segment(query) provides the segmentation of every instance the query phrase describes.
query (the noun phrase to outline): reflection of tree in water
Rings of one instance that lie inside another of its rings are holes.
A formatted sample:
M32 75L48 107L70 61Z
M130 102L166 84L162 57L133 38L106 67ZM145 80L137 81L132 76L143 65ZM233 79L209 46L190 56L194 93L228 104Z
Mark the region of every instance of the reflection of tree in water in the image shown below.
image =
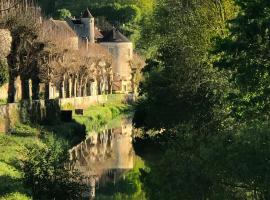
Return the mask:
M99 133L93 133L84 141L72 149L70 150L71 164L70 164L72 168L76 169L80 172L86 177L85 182L92 188L91 192L93 197L95 195L95 191L92 190L96 187L98 188L102 187L109 182L114 185L121 180L124 174L128 171L132 169L134 164L134 153L132 145L132 126L131 122L123 122L121 127L113 129L108 129L103 131Z

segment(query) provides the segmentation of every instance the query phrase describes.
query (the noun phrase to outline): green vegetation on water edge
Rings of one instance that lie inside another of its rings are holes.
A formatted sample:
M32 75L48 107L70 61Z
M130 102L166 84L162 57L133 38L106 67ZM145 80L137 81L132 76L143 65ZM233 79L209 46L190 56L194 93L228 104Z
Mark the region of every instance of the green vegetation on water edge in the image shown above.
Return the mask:
M99 128L108 123L108 126L113 126L108 122L118 123L121 114L127 114L131 111L131 107L118 101L114 101L106 104L92 106L85 111L85 116L74 115L74 121L70 123L63 123L47 126L31 126L23 124L19 124L9 132L11 133L7 135L0 135L0 200L26 200L30 199L31 190L25 187L23 180L24 177L21 165L21 161L27 150L27 146L36 146L37 149L40 146L45 145L44 138L54 135L57 141L64 141L71 146L81 141L84 137L86 132L85 127L89 130L93 130L95 128Z
M141 172L143 170L148 170L144 162L140 157L136 156L134 162L134 167L132 170L125 172L124 176L118 181L115 183L112 182L100 187L96 193L96 199L99 200L145 200L147 199L144 191L143 190L143 186L140 180Z
M40 142L37 138L33 137L24 137L9 135L0 135L0 200L27 200L31 198L27 194L29 191L23 187L23 180L22 182L23 174L19 168L19 164L18 160L20 159L21 154L25 149L25 144L36 144Z
M75 115L74 118L77 123L85 125L87 133L88 132L100 129L106 125L110 125L112 120L116 122L115 120L121 115L130 115L132 112L132 107L126 104L124 104L119 101L114 101L116 102L112 102L104 104L99 104L94 106L90 106L89 108L84 111L84 115L83 116L79 115Z

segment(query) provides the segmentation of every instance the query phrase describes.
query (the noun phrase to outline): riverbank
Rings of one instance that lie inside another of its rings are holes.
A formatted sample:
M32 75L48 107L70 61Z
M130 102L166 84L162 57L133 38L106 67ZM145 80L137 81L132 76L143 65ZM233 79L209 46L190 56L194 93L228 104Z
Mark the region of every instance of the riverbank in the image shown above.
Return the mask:
M119 101L115 101L104 104L101 104L93 106L91 106L87 109L84 112L83 116L74 114L74 118L76 122L85 126L88 133L94 130L99 130L111 121L121 115L130 115L134 111L133 110L132 106L123 103Z
M35 125L31 127L27 125L19 125L8 135L0 135L0 200L28 200L29 198L30 190L24 187L23 182L23 173L20 164L21 157L27 145L44 144L44 137L47 135L55 135L57 139L66 141L70 147L83 140L87 132L101 127L123 114L127 114L132 111L132 107L119 101L112 101L105 104L91 106L87 109L85 111L83 116L78 115L74 115L73 122L70 123L58 122L52 125L40 126Z

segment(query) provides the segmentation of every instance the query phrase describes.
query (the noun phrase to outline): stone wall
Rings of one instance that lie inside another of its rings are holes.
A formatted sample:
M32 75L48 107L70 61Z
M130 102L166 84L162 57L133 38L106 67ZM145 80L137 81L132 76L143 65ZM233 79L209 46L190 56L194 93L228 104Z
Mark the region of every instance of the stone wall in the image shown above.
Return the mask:
M0 87L0 99L3 100L8 98L8 84L4 84L4 85Z
M28 101L23 101L19 103L8 104L0 106L0 133L5 133L14 127L19 123L30 123L28 122L39 124L44 124L42 123L48 124L57 122L60 118L60 111L62 110L81 109L85 109L92 105L105 103L108 102L125 101L129 101L134 97L130 95L100 95L98 96L78 97L74 98L54 99L50 100Z
M16 89L15 96L15 102L19 102L17 101L21 100L22 93L21 88L21 82L20 77L17 77L15 81L15 91ZM8 83L5 84L0 87L0 100L6 100L8 97Z
M96 96L78 97L73 98L69 98L59 99L59 101L61 109L65 110L73 108L79 109L83 109L87 108L91 105L98 104L98 103L103 104L101 103L106 103L108 99L108 96L106 95L98 95Z
M6 133L11 129L17 125L15 124L22 123L30 123L28 122L40 124L44 123L49 124L54 122L58 120L60 120L60 109L58 100L42 100L40 101L25 101L18 103L9 104L0 106L0 133Z

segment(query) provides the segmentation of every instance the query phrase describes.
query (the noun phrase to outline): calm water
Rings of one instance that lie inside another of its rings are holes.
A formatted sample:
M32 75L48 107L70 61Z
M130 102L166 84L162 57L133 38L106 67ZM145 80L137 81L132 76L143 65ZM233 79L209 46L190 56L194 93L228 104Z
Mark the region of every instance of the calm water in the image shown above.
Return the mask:
M127 193L127 195L133 193L129 191L134 189L132 181L125 182L126 175L133 170L136 158L132 144L132 122L128 119L122 119L120 125L117 127L109 129L105 127L103 131L89 133L87 139L70 150L71 164L72 168L76 169L83 174L85 178L84 182L89 186L89 190L84 193L83 195L85 199L108 199L109 196L112 200L115 194L123 191ZM127 187L125 184L131 185ZM105 198L106 194L108 198Z

